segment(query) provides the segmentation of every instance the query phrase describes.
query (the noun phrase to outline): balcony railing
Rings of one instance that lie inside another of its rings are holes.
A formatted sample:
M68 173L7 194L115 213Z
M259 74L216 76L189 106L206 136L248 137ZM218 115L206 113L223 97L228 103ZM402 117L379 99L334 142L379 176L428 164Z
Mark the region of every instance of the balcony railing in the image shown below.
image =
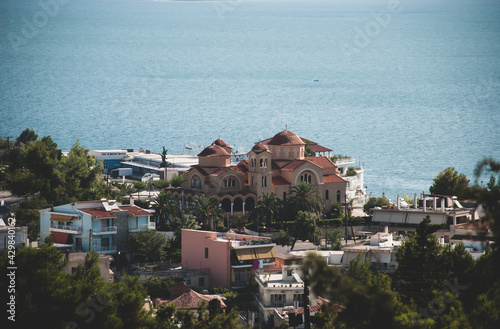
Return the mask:
M116 234L117 232L117 226L105 226L107 227L102 227L95 229L94 229L92 233L95 235L104 234Z
M136 232L147 229L154 230L156 227L155 222L149 222L148 224L143 224L138 226L140 227L134 226L136 227L129 227L129 232Z
M68 233L81 234L82 233L82 229L83 228L72 225L66 224L62 224L59 222L51 222L50 229L52 231L65 231L63 232Z
M93 247L92 249L96 251L97 253L106 254L116 253L117 251L117 247L113 245L114 246L103 246Z

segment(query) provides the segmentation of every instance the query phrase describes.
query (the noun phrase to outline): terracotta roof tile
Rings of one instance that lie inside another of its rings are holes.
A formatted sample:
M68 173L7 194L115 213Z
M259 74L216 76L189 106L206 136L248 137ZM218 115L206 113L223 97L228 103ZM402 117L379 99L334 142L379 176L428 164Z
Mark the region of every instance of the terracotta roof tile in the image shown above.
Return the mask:
M304 143L310 142L309 143L309 147L312 151L317 152L328 152L332 151L332 150L323 146L322 146L315 142L304 138L302 137L300 137Z
M127 210L131 216L148 216L152 214L142 208L141 208L137 206L126 205L118 207L122 210Z
M323 183L342 183L347 182L339 176L337 175L329 175L327 176L323 176Z
M273 186L280 185L290 185L290 184L287 180L280 176L274 176L276 177L272 177L272 184Z
M292 132L288 130L283 130L285 131L280 132L270 139L267 143L269 145L305 145L305 144L299 136Z
M80 209L78 210L82 212L90 215L94 218L116 218L117 216L111 211L107 211L103 208L88 208L86 209Z
M213 144L207 147L198 154L199 157L203 156L204 157L229 157L230 155L225 149L218 145Z
M231 148L225 141L220 138L216 139L212 144L213 145L217 145L223 147L227 147Z
M313 163L322 169L329 168L336 168L335 164L331 161L331 159L325 156L319 156L315 157L307 157L304 159L312 163Z
M268 147L261 142L259 142L255 144L251 150L252 151L258 154L267 151L269 151Z
M296 169L309 162L310 161L304 160L292 160L291 162L281 168L283 170L290 170L292 171Z
M212 299L216 299L218 297L203 295L190 289L180 296L172 300L165 300L157 299L154 301L158 304L164 303L176 305L177 309L197 309L199 306L199 304L202 300L208 304ZM219 298L222 309L227 307L223 300Z

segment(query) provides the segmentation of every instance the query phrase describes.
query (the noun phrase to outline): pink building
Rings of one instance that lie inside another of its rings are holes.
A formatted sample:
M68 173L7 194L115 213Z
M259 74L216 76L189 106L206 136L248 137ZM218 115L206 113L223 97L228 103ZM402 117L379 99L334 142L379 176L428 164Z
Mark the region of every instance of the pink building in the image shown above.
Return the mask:
M231 233L221 233L209 231L191 230L182 230L182 268L192 270L208 269L210 282L202 284L199 286L222 287L227 288L231 287L235 288L245 286L254 272L260 270L265 272L272 270L275 264L275 246L269 238Z

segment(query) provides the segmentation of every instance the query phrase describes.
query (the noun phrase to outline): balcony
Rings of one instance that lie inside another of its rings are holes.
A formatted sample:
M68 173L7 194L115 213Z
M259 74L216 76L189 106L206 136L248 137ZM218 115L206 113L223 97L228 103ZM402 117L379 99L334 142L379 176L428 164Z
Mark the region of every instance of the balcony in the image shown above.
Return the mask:
M105 227L101 227L93 230L92 234L95 235L112 234L116 234L117 232L117 226L107 226Z
M152 230L154 230L156 227L155 222L150 222L147 224L143 224L138 226L140 227L134 226L136 227L129 227L129 232L132 233L147 229Z
M82 233L82 229L83 228L68 224L63 224L60 222L51 222L50 229L51 232L57 232L71 234L80 234Z
M93 247L92 250L95 250L97 253L102 254L112 254L117 252L117 247L115 246L100 246L96 247Z

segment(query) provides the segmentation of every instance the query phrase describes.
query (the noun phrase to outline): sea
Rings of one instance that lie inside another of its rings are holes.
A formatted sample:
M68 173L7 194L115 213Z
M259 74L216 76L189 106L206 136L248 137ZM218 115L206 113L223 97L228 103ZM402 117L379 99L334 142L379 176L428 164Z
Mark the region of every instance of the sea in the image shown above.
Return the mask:
M384 194L393 200L398 196L427 192L437 174L448 167L453 167L474 182L473 169L484 156L500 160L500 0L241 0L229 1L101 0L1 0L0 5L0 136L16 138L25 128L32 128L41 136L50 135L64 152L77 142L89 149L145 148L160 153L164 145L170 153L185 153L190 145L208 145L219 136L240 152L248 152L255 142L270 137L287 128L301 136L333 149L332 153L355 157L357 165L364 165L366 190L376 197ZM488 182L486 176L478 178L478 184Z

